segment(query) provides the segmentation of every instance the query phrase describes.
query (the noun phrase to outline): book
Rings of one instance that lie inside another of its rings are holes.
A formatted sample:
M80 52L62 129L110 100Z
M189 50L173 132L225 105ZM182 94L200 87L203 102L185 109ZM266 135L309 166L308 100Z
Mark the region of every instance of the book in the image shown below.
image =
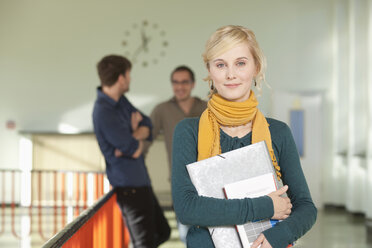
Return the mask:
M265 141L262 141L257 143L231 151L186 165L191 180L197 191L200 196L212 197L216 198L225 199L224 190L225 185L270 173L275 176L274 168ZM211 237L216 248L236 248L243 247L238 234L234 226L220 226L216 227L208 227ZM278 181L276 177L273 177L278 188L282 187L282 183Z
M265 195L277 190L275 179L275 175L271 173L268 173L263 175L240 181L232 183L225 185L224 190L227 199L241 199L247 197L251 198L258 197ZM258 237L263 231L272 227L279 221L277 220L267 219L253 222L249 222L243 225L237 225L237 229L243 248L249 248Z

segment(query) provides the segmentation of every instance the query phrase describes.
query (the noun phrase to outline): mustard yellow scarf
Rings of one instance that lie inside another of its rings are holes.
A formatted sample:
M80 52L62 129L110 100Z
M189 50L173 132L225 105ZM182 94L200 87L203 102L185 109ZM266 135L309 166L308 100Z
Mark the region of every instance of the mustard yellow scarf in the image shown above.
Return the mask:
M281 176L280 168L277 162L272 146L271 134L270 133L269 126L263 114L257 108L258 103L253 91L251 91L249 99L243 102L232 102L224 99L218 94L214 94L208 102L208 107L202 114L199 121L198 142L198 161L217 155L221 153L220 140L220 125L227 126L237 126L244 125L252 121L252 144L265 140L278 178L279 180Z

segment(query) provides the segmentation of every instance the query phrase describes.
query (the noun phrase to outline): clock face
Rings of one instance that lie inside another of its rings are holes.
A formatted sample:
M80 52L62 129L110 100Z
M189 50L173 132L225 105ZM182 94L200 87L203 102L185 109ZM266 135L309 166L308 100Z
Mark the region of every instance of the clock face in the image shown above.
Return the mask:
M124 38L122 44L125 50L124 55L134 64L139 64L146 67L152 64L158 64L166 55L166 51L169 45L168 41L166 39L166 32L155 23L151 23L145 20L139 23L134 23L131 27L124 31Z

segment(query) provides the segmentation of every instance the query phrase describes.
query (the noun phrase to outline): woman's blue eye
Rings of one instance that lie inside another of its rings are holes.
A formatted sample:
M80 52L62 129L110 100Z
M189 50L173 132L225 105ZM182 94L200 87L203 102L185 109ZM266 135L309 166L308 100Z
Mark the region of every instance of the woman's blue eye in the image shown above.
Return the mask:
M240 66L244 66L246 63L242 61L240 62L238 62L237 65Z
M216 65L218 67L216 68L220 68L224 67L224 64L221 63Z

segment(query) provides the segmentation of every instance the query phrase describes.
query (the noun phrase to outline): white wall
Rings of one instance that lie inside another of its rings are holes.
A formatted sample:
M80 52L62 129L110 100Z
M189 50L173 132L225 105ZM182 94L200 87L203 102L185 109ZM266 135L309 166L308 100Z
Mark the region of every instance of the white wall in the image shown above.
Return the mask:
M302 92L276 92L273 96L273 111L272 116L275 118L285 122L290 126L290 110L301 110L304 112L303 141L303 145L304 151L303 156L300 157L302 169L304 173L315 205L319 208L323 208L323 181L324 159L327 153L331 152L331 148L327 146L325 137L324 128L325 124L324 117L324 92L318 92L304 93Z

